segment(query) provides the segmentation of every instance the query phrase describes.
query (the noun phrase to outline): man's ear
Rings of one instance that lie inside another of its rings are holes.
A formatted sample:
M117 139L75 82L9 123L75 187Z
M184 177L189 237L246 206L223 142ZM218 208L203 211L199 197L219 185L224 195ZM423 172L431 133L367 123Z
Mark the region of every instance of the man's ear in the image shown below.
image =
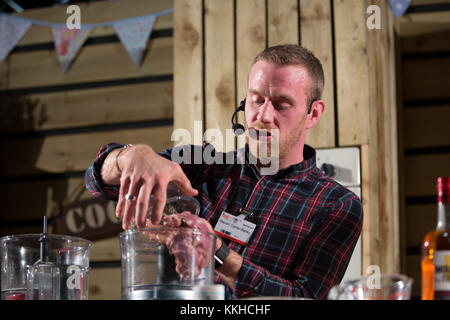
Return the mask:
M307 129L309 129L313 127L319 122L320 118L323 113L325 109L325 105L323 101L322 100L318 100L313 103L311 110L311 112L307 115L305 127Z

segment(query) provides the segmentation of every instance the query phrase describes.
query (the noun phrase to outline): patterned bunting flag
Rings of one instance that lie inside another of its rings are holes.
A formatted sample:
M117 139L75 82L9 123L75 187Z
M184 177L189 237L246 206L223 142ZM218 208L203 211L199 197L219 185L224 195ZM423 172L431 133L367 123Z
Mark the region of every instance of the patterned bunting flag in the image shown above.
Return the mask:
M138 66L141 64L143 56L144 51L155 21L155 16L144 16L131 20L119 21L113 24L116 31L120 40L125 47L131 58L136 64Z
M75 57L83 44L89 35L91 28L83 27L80 29L74 29L70 30L65 26L56 28L52 28L52 30L55 46L55 50L57 53L58 59L64 71L67 72L70 66L72 61Z
M411 0L390 0L390 4L395 16L398 17L402 16L405 13L409 6L411 2Z
M30 21L23 20L17 19L12 15L0 15L0 62L4 59L20 40L23 36L28 30L32 24Z
M167 9L159 12L143 16L108 22L82 25L80 29L69 30L66 24L45 22L7 13L0 12L0 62L8 55L32 25L38 25L51 28L53 36L58 59L64 71L68 70L71 64L93 28L109 27L113 26L120 40L125 47L131 58L138 66L141 64L144 52L147 46L147 43L156 19L161 16L171 13L173 13L174 9Z

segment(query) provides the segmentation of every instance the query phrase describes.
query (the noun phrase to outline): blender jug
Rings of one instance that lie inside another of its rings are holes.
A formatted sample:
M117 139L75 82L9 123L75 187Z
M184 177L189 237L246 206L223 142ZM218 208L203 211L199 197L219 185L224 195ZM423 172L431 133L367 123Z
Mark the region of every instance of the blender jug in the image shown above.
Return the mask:
M88 298L88 283L90 248L92 243L84 239L62 235L47 234L45 232L41 234L28 234L7 236L0 239L1 251L1 300L83 300Z
M194 292L196 288L213 284L214 280L214 251L217 236L213 233L205 232L190 228L171 228L159 225L148 228L133 228L119 234L121 250L122 280L122 299L131 300L153 300L157 299L184 300L195 299ZM173 185L169 185L163 216L186 211L198 215L200 208L196 199L183 196ZM149 218L151 207L147 216Z

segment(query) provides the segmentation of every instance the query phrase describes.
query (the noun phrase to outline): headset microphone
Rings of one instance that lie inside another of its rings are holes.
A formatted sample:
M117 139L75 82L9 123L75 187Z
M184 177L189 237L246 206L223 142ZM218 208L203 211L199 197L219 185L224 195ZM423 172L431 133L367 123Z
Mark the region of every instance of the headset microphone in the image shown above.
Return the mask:
M232 126L233 131L235 135L242 135L244 132L245 131L244 126L243 126L236 121L235 118L236 117L238 112L240 111L244 111L245 109L246 98L240 102L239 106L235 111L232 116L231 120Z

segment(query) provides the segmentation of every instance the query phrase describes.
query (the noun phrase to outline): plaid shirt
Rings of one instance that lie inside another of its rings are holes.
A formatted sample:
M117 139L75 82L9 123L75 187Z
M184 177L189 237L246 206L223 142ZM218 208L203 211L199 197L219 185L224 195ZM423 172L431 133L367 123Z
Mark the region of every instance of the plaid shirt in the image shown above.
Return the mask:
M353 193L325 175L316 167L315 150L305 144L303 162L279 170L276 174L262 176L257 166L248 163L248 146L231 152L232 154L213 154L215 159L222 158L222 164L180 164L193 187L200 191L196 197L201 205L200 216L206 219L214 227L223 211L238 216L243 207L254 214L246 219L257 225L247 246L225 239L223 240L230 248L242 256L243 261L233 292L227 287L227 298L239 298L249 296L292 296L325 299L330 289L341 281L348 264L362 227L362 205L360 199ZM119 186L108 186L103 184L100 174L101 165L110 151L123 145L112 143L101 148L97 157L86 172L86 186L95 195L117 200ZM185 146L184 150L189 152L193 163L198 163L198 157L207 145L199 146ZM172 148L159 153L170 160ZM234 164L224 164L229 163L227 155L232 157ZM217 275L216 282L222 282ZM197 153L197 162L193 161Z

